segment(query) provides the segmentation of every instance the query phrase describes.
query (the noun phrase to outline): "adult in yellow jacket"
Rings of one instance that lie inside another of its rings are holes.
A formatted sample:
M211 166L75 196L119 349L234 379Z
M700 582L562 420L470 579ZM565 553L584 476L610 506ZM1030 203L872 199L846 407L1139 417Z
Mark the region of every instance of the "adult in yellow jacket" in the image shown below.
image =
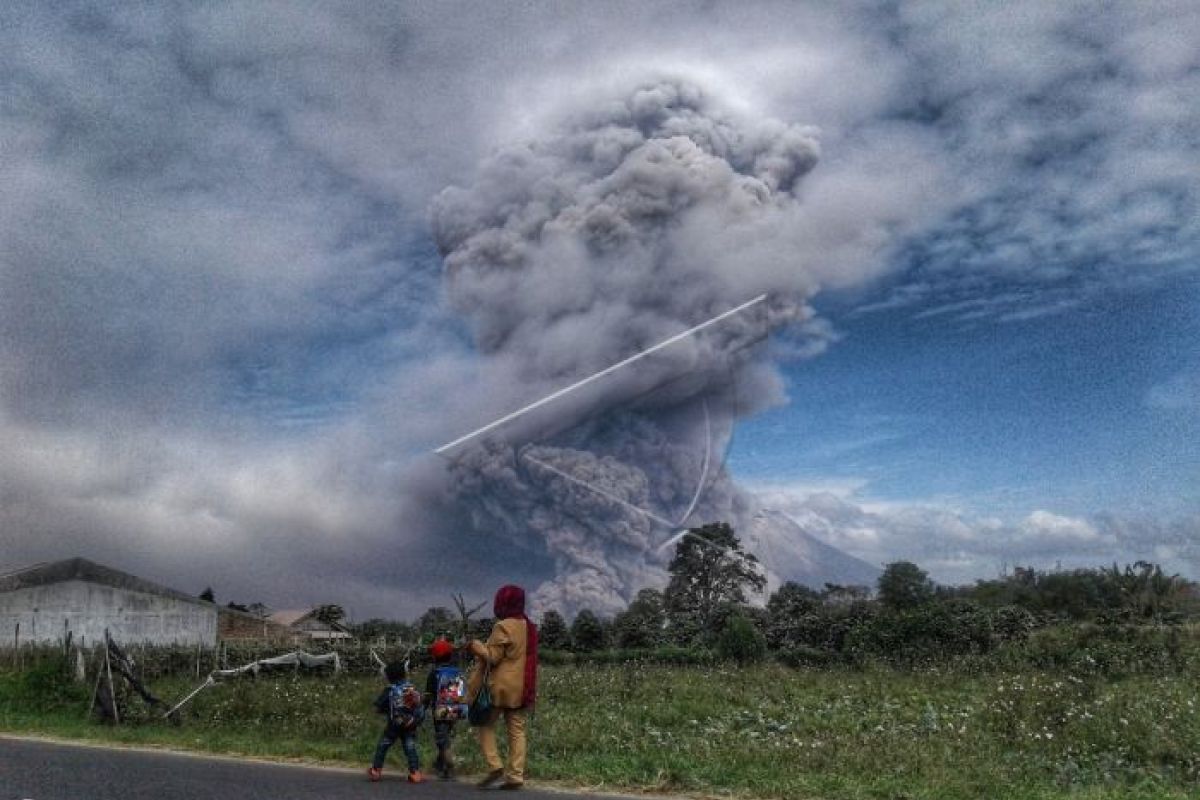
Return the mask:
M487 642L473 640L467 645L481 665L486 667L488 687L491 695L492 711L488 720L477 728L480 747L490 771L479 784L487 787L504 777L501 789L518 789L524 784L527 749L527 718L536 700L537 666L537 629L525 614L525 592L520 586L506 585L497 591L494 603L495 623ZM508 765L504 765L500 758L496 741L496 724L502 716L505 722L508 741ZM484 669L475 669L469 695L472 701L479 690Z

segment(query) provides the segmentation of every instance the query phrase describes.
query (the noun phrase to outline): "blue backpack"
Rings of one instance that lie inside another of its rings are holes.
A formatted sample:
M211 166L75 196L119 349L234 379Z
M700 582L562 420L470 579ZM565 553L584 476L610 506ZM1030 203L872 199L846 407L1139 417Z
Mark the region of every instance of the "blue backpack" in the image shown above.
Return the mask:
M441 666L436 668L436 693L433 706L433 717L435 721L455 721L466 718L468 713L466 681L460 669L455 666Z
M404 681L393 684L389 687L388 704L388 719L406 729L412 729L418 726L424 718L424 710L421 694L411 682Z

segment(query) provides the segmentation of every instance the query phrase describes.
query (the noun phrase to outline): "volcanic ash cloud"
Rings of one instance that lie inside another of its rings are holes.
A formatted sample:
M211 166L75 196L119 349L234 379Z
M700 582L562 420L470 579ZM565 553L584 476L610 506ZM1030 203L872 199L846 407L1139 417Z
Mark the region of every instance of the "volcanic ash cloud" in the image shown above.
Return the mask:
M671 532L660 520L674 521L687 509L710 459L717 457L736 417L777 402L783 397L778 372L760 356L730 355L753 327L791 325L813 350L820 347L823 331L806 303L818 287L818 258L804 242L804 178L817 163L819 149L813 130L772 120L747 120L723 112L698 89L679 82L661 82L577 112L542 139L503 150L482 164L473 186L447 188L434 201L431 214L450 298L469 323L479 352L512 365L511 379L530 400L593 373L762 293L770 293L764 318L739 317L612 377L638 392L671 378L661 389L582 420L568 419L554 436L537 441L475 444L456 456L457 495L480 530L526 547L547 549L556 561L557 577L538 589L537 602L567 610L588 606L605 612L622 606L639 587L662 583L664 558L654 550ZM745 516L747 501L716 462L708 464L703 498L687 524Z

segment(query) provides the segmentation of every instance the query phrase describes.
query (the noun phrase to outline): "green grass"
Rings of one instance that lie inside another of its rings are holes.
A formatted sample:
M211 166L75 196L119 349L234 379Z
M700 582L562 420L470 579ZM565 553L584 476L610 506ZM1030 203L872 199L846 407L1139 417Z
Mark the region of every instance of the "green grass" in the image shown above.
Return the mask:
M1130 677L1120 680L1028 669L1013 673L971 674L954 670L898 671L888 669L799 671L777 666L688 668L633 665L544 667L539 708L532 724L530 772L534 778L590 786L756 797L839 798L1185 798L1200 794L1200 696L1195 675ZM50 675L0 677L0 729L135 744L158 744L198 750L365 765L382 724L369 705L379 688L377 680L343 676L327 678L287 675L226 683L199 695L180 728L140 717L116 730L85 721L87 691L56 682ZM455 746L465 772L482 769L477 748L464 726ZM168 699L184 695L194 680L173 678L154 681L154 690ZM427 764L432 750L430 730L422 732L423 758Z

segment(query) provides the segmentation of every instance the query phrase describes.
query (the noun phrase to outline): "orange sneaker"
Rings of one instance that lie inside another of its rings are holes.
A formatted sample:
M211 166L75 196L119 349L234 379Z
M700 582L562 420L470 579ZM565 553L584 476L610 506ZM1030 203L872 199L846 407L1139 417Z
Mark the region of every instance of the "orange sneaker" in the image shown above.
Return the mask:
M419 770L415 771L411 771L408 776L408 782L416 784L426 782L426 779Z
M379 768L372 767L367 770L370 782L379 782L381 779L382 770Z

